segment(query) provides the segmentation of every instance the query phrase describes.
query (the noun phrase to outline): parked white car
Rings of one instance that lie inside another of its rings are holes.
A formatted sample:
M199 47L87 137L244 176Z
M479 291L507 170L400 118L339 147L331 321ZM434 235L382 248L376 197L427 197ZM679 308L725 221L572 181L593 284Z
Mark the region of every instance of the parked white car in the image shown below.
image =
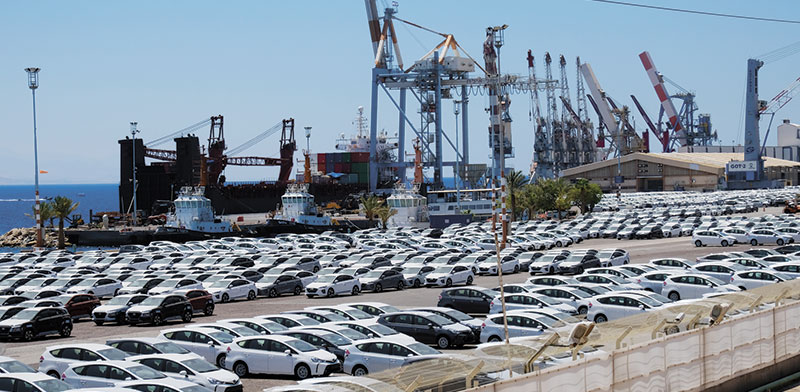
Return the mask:
M720 246L725 247L734 245L736 241L734 237L722 234L721 233L709 230L702 230L698 231L695 231L692 236L693 243L698 247L705 246Z
M418 342L408 343L403 343L388 339L381 338L359 341L348 349L343 366L343 372L359 377L389 369L395 369L404 365L410 360L417 359L422 356L427 357L433 357L442 356L443 354L427 345Z
M215 303L219 302L223 303L238 299L243 299L252 300L256 298L257 290L255 283L246 279L223 279L215 282L208 288L208 292L212 294Z
M198 280L183 278L179 278L175 279L168 279L162 282L148 291L148 295L170 294L176 291L181 290L204 289L203 285Z
M305 292L307 297L311 298L316 296L321 297L332 297L344 294L358 295L360 292L360 283L359 279L347 274L338 274L336 275L325 275L320 277L316 280L305 287Z
M129 354L115 348L101 344L89 343L74 343L47 347L40 357L39 372L44 373L55 378L60 378L62 372L68 368L71 364L88 361L113 360L124 360Z
M460 284L471 285L474 279L474 275L471 269L463 265L444 265L437 268L426 276L426 286L441 287L450 287L455 284Z
M573 306L561 303L547 296L540 294L517 293L513 294L508 294L505 296L506 310L517 310L536 309L544 307L549 307L568 314L573 315L577 314L577 309ZM489 314L502 313L502 303L499 296L493 299L490 303L490 307Z
M226 346L233 341L234 337L227 333L215 329L190 327L161 330L159 337L170 341L202 357L207 361L222 367L226 359Z
M685 299L693 299L702 298L704 294L713 293L717 293L734 292L739 291L739 288L720 280L706 275L698 274L684 273L667 277L664 281L661 294L674 301Z
M517 311L507 312L506 318L508 326L509 337L532 336L537 336L542 334L549 329L564 324L545 316ZM492 342L498 342L505 339L505 335L503 319L502 315L490 315L483 323L480 339L481 343Z
M752 238L750 242L752 246L763 245L776 245L781 246L789 243L794 241L791 236L771 230L767 229L757 229L751 231L750 234Z
M600 261L602 267L617 266L622 265L630 263L630 257L628 251L621 249L609 248L611 249L603 249L598 252L596 256Z
M497 275L497 258L496 256L488 258L477 265L478 274L483 275ZM518 273L520 268L518 259L510 256L501 258L501 266L503 274Z
M749 271L740 271L733 274L730 278L730 284L740 288L742 290L748 290L771 284L792 280L793 278L776 271L762 270L751 270Z
M126 380L155 380L168 378L165 374L135 362L123 361L89 361L71 364L68 368L63 371L60 378L65 382L74 388L103 388L114 387L118 382Z
M191 354L149 354L130 357L126 360L147 366L170 377L189 381L205 387L215 392L224 392L229 388L236 388L241 386L241 382L238 376L227 370L221 369L205 360L197 357Z
M293 375L298 379L305 379L313 376L328 375L334 372L341 371L342 366L334 354L315 347L301 340L286 335L267 335L269 336L238 338L226 346L228 358L225 362L225 368L231 370L240 378L250 374Z
M93 294L99 298L111 297L115 296L122 287L122 283L118 280L106 278L95 278L93 279L87 279L82 281L76 285L69 288L65 293L72 294Z
M734 238L736 243L749 244L753 238L749 233L749 232L741 228L735 227L728 227L730 228L725 228L720 231L724 235L729 236Z
M648 297L631 294L613 293L609 293L592 298L589 303L590 305L587 315L587 320L600 323L642 313L649 310L660 308L663 304Z
M736 272L748 270L748 268L740 264L723 261L716 261L712 262L699 263L692 268L691 272L695 272L710 276L725 282L730 280L731 276Z

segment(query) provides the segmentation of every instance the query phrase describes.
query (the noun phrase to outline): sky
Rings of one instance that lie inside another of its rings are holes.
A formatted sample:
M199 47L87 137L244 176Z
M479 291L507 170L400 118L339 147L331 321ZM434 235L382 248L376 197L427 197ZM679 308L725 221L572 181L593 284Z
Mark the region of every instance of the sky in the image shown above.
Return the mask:
M0 109L3 141L0 145L0 184L32 184L34 171L31 98L23 68L40 66L40 86L36 93L40 170L42 183L117 183L119 179L119 140L129 134L129 122L137 121L145 143L217 114L224 114L227 145L235 147L287 117L296 118L299 145L304 146L302 127L312 126L311 152L332 152L339 133L352 134L358 105L369 114L372 53L363 1L158 1L118 2L96 1L65 2L53 1L3 1L0 19ZM635 94L652 118L658 116L659 103L637 54L648 49L659 71L696 95L700 113L711 113L713 126L724 145L742 143L746 60L795 42L799 25L675 13L578 0L542 1L400 0L398 17L441 32L451 33L468 53L479 60L486 26L509 24L501 52L501 71L527 76L526 51L532 48L540 77L544 77L543 53L567 56L571 96L575 99L575 55L590 63L605 92L618 101L633 107L629 95ZM791 18L800 15L800 4L791 0L775 0L767 3L747 0L631 0L647 4L762 17ZM507 165L527 171L532 160L533 128L528 116L530 97L520 93L512 97L511 114L515 155ZM759 75L761 99L769 99L800 75L799 55L764 65ZM470 100L470 153L473 162L488 161L487 97L477 95ZM440 36L396 22L399 45L407 65L441 42ZM228 168L228 180L273 180L278 174L275 168ZM394 135L399 120L388 98L379 100L378 127ZM277 134L247 151L247 155L278 156ZM792 101L776 115L775 124L786 118L800 122L800 100ZM453 131L452 101L443 102L443 129ZM641 131L645 126L637 112L634 119ZM445 147L445 160L453 160L454 152ZM774 125L767 145L775 145ZM380 10L387 2L378 0ZM198 132L204 140L208 131Z

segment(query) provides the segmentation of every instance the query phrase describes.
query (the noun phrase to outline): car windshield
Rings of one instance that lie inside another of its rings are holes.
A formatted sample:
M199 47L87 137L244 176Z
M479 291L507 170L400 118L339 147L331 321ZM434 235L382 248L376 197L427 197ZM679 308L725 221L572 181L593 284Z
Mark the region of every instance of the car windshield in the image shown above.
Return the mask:
M90 287L94 285L95 283L99 281L99 279L87 279L75 285L75 287Z
M234 340L234 336L224 332L210 332L209 335L223 343L230 343Z
M233 280L220 280L215 282L209 287L216 288L227 287L232 281Z
M385 305L383 306L379 306L379 309L386 313L393 313L401 311L397 308L393 306L389 305Z
M719 279L712 277L708 276L704 276L702 277L715 285L720 286L725 285L726 283Z
M198 358L196 359L191 359L180 362L193 370L202 373L204 373L218 370L218 368L210 363L203 359Z
M14 360L4 362L0 362L0 368L6 373L36 373L37 371L21 362Z
M578 297L583 299L590 298L591 296L583 291L576 289L572 290L571 289L570 293Z
M432 355L441 354L441 352L430 347L430 346L420 343L413 343L406 346L410 349L420 355Z
M347 314L352 317L359 320L364 319L369 319L375 317L361 310L354 308L350 308L346 310Z
M660 294L656 293L652 292L654 293L648 293L647 296L648 297L662 303L668 303L673 301L670 299Z
M344 336L348 338L348 339L355 340L367 339L369 337L355 330L348 328L343 328L340 330L336 330L337 333Z
M163 297L148 297L139 304L139 305L146 306L159 306L163 300L165 298Z
M449 310L448 309L445 313L449 316L459 321L467 321L472 319L472 317L460 311L453 309Z
M337 346L342 346L352 344L352 341L340 335L333 333L329 333L325 334L322 334L321 337L326 340Z
M559 303L558 301L554 300L554 299L544 295L538 295L537 298L538 299L542 302L548 305L558 305Z
M439 325L449 325L454 324L454 322L442 316L435 314L431 314L425 316L427 319Z
M442 266L435 268L435 270L431 272L435 273L444 274L449 274L453 268L452 266Z
M97 353L108 360L123 360L130 355L114 347L106 349L98 350Z
M316 283L331 283L336 277L336 275L326 275L318 278L315 282Z
M399 333L395 330L389 327L385 326L381 324L374 324L366 327L367 328L377 334L381 336L389 336L398 334Z
M403 270L403 273L406 274L415 274L413 275L419 274L422 267L411 267Z
M131 373L132 373L139 378L145 380L165 378L165 375L146 366L133 366L126 369Z
M271 284L275 282L279 276L280 275L266 275L257 281L259 283Z
M655 300L649 297L645 296L642 296L638 298L638 299L645 304L651 307L658 307L662 305L662 303Z
M564 325L564 323L560 321L558 321L548 317L541 317L537 316L536 319L539 322L551 328L559 327Z
M237 327L233 328L230 328L240 336L253 336L260 335L260 333L247 327Z
M126 305L128 302L132 297L119 296L115 297L114 297L105 304L107 305Z
M380 278L383 272L384 271L372 271L364 275L364 278L367 279L373 279Z
M171 288L176 287L180 279L168 279L159 284L158 283L158 287L162 287Z
M154 343L153 345L156 349L162 353L167 354L185 354L190 353L189 351L180 346L171 342L160 342L158 343Z
M286 344L295 349L302 352L308 352L318 350L315 346L298 339L293 339L285 341Z
M275 333L281 331L283 331L289 329L281 324L273 322L269 322L271 323L263 323L258 325L260 325L266 329L271 333Z
M10 318L13 320L31 320L39 313L40 309L24 309L19 312Z
M48 379L46 380L34 381L33 383L43 391L50 392L59 392L66 391L72 389L70 385L63 381L56 379Z

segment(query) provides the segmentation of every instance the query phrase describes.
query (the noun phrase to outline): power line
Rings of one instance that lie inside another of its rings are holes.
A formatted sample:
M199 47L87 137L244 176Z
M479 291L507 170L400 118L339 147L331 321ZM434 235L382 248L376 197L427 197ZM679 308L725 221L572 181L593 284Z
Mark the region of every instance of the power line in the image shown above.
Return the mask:
M712 12L700 11L676 8L657 6L611 0L589 0L596 2L628 6L652 9L669 11L686 13L722 17L741 19L760 21L796 24L800 24L800 20L779 19L740 15L718 13Z

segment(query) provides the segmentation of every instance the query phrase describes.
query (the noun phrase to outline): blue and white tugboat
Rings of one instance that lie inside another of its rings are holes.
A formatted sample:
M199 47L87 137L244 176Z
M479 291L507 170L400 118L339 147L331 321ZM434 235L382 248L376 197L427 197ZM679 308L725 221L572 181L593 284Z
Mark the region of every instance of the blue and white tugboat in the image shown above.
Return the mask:
M159 227L154 234L154 239L167 239L179 241L213 238L231 235L234 231L231 223L215 216L211 201L204 196L204 187L183 187L174 201L174 211L167 215L166 222L163 227Z
M314 196L308 192L308 184L300 183L288 184L286 191L281 198L281 205L278 212L272 219L268 220L266 226L258 227L257 231L261 234L296 233L320 233L329 230L337 230L342 228L334 222L331 217L318 211Z

